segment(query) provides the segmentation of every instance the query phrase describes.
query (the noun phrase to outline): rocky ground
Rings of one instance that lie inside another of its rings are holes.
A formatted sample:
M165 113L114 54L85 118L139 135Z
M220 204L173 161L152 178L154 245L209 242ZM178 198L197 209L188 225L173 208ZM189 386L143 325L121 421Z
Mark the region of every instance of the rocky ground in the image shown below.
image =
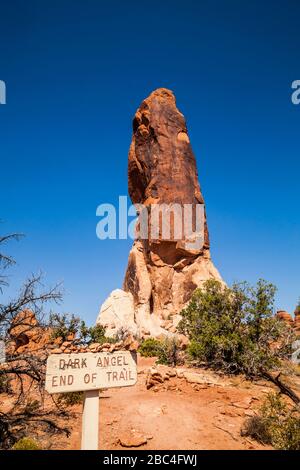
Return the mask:
M105 390L100 395L100 425L99 448L108 450L136 448L148 450L203 449L239 449L243 450L266 449L266 447L240 435L240 430L246 418L253 415L266 395L274 388L267 382L250 382L240 377L226 378L205 370L184 368L171 369L164 366L154 366L154 358L138 358L138 383L133 387ZM74 405L71 409L72 415L64 424L71 428L70 438L56 436L44 443L46 447L52 449L80 449L81 405Z

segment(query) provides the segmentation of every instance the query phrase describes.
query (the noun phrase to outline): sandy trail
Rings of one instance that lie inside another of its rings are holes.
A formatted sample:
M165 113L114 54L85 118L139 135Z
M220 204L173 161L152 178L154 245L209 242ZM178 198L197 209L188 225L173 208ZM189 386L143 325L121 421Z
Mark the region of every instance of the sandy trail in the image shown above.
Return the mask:
M221 387L215 386L204 387L197 390L183 379L173 378L154 389L147 390L145 384L147 370L153 360L140 358L139 363L138 383L133 387L106 390L100 394L100 426L99 449L124 449L119 440L123 437L138 433L148 441L138 449L156 450L231 449L260 449L265 448L254 441L240 436L240 429L245 419L254 413L261 400L271 389L267 384L257 385L238 379L234 385ZM52 448L80 449L80 405L73 408L77 415L72 424L73 428L71 437L57 442Z

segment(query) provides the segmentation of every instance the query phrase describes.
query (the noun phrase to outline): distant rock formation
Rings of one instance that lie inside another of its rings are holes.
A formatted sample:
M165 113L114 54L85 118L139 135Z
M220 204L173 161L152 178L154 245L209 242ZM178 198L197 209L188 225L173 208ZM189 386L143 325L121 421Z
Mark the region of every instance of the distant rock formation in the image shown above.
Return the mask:
M296 333L297 334L300 336L300 307L298 306L295 311L294 315L295 315L294 325Z
M294 325L294 321L291 315L287 312L283 310L278 310L276 316L277 314L277 318L284 321L288 324L293 327Z
M170 238L163 237L160 229L157 236L152 236L150 229L148 239L136 239L130 253L123 288L124 307L114 298L121 295L120 290L114 291L102 306L97 320L112 332L122 323L128 325L133 332L132 321L140 335L158 336L162 333L175 332L180 319L179 313L189 300L194 289L202 285L208 278L222 280L210 257L210 244L203 196L200 189L195 158L192 150L184 116L177 108L175 98L172 92L163 88L155 91L143 101L133 120L133 136L129 152L128 167L128 180L129 194L134 205L141 204L146 207L149 215L149 228L151 224L151 207L156 204L176 205L182 209L186 203L190 205L194 220L193 226L194 236L198 236L198 229L195 225L196 207L200 205L203 209L203 243L199 246L187 244L192 238L184 233L179 238L176 232L178 220L174 214L170 216ZM129 305L132 305L131 315L128 314Z
M295 336L296 339L293 344L293 352L291 355L291 360L296 364L300 364L300 307L298 306L295 311L294 314L294 318L287 312L283 310L278 310L276 314L277 318L284 322L290 327L293 329Z
M278 310L276 314L277 318L278 318L285 322L295 330L296 335L300 335L300 310L298 306L294 313L294 317L293 319L292 315L287 312L283 310Z
M37 320L35 315L30 309L25 309L17 314L12 323L12 325L9 331L10 339L7 353L12 354L16 353L20 354L26 352L40 351L48 345L51 341L51 336L52 332L50 328L42 327Z

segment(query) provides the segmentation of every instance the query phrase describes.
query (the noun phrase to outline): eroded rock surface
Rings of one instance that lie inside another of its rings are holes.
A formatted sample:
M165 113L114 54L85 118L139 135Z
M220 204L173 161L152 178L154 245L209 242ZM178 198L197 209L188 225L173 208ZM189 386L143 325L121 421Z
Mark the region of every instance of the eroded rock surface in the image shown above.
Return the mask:
M128 185L130 197L138 212L142 212L139 205L147 208L148 218L148 236L142 240L137 237L130 253L123 287L123 291L132 295L133 309L130 318L134 320L143 336L149 334L157 337L163 332L175 333L180 318L179 313L189 300L194 289L202 285L204 281L212 278L221 280L220 275L210 259L210 246L204 201L200 188L195 158L192 150L184 116L177 108L174 94L166 89L158 89L143 101L136 113L133 122L133 135L128 158ZM152 212L153 205L164 204L170 208L170 232L168 237L163 234L161 226L155 235L150 231L154 216ZM185 221L181 226L182 230L178 232L179 223L184 221L184 208L187 203L194 217L191 229L187 235ZM102 306L98 320L107 326L108 319L107 302ZM195 214L200 206L202 210L203 218L202 231L195 223ZM202 240L201 244L193 243L197 236ZM178 212L173 212L174 203Z

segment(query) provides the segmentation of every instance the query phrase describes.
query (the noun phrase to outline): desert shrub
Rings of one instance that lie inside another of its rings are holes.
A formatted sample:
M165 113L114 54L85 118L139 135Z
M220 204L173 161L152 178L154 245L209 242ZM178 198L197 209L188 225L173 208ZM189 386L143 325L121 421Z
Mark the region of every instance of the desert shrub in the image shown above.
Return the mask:
M63 314L51 314L50 317L50 325L53 331L52 336L53 339L60 337L65 341L67 340L70 335L74 337L75 341L79 344L84 344L88 345L92 343L97 343L102 344L106 342L111 343L116 342L116 338L110 338L105 336L105 329L102 325L98 324L89 328L80 318L73 315Z
M246 421L241 432L242 435L251 437L264 444L270 444L275 448L279 450L300 450L300 416L299 409L295 408L291 408L283 400L279 394L271 393L267 398L259 411L258 415L250 418Z
M14 444L12 448L14 450L41 450L40 446L38 444L34 439L26 437L23 437Z
M175 366L183 363L183 354L180 348L180 343L176 337L172 336L173 337L163 339L160 344L160 347L158 352L158 356L157 363L171 366Z
M65 342L70 334L75 336L78 332L80 328L81 322L80 318L73 315L63 314L52 313L49 318L49 324L52 329L52 338L56 338L61 337Z
M142 356L147 357L157 357L157 363L166 365L175 366L182 363L182 353L178 339L173 336L171 337L167 337L161 340L150 338L145 339L141 344L138 350Z
M196 289L188 306L181 312L182 318L179 327L180 331L190 338L190 344L187 351L190 359L196 363L205 363L214 368L223 370L230 373L244 373L249 376L260 375L262 370L270 370L280 366L281 360L288 357L291 352L294 338L291 328L273 315L273 309L276 287L260 279L255 287L250 287L247 283L235 284L231 289L214 280L210 280L205 282L202 288Z
M116 342L116 338L106 337L105 334L105 329L102 325L98 324L94 326L90 327L87 327L84 321L81 321L80 327L78 333L78 339L80 342L88 345L92 343L97 343L101 344L108 343L112 343Z
M58 395L58 397L57 401L58 405L65 407L72 406L77 404L81 404L83 400L83 392L70 392L66 393L62 393Z
M265 420L260 416L255 415L247 420L244 424L244 426L241 431L241 436L248 436L254 439L262 444L271 444L272 441L271 438L270 430Z
M139 347L138 352L144 357L158 357L160 353L161 347L161 343L159 340L152 338L148 338L144 340L143 340L140 346Z

